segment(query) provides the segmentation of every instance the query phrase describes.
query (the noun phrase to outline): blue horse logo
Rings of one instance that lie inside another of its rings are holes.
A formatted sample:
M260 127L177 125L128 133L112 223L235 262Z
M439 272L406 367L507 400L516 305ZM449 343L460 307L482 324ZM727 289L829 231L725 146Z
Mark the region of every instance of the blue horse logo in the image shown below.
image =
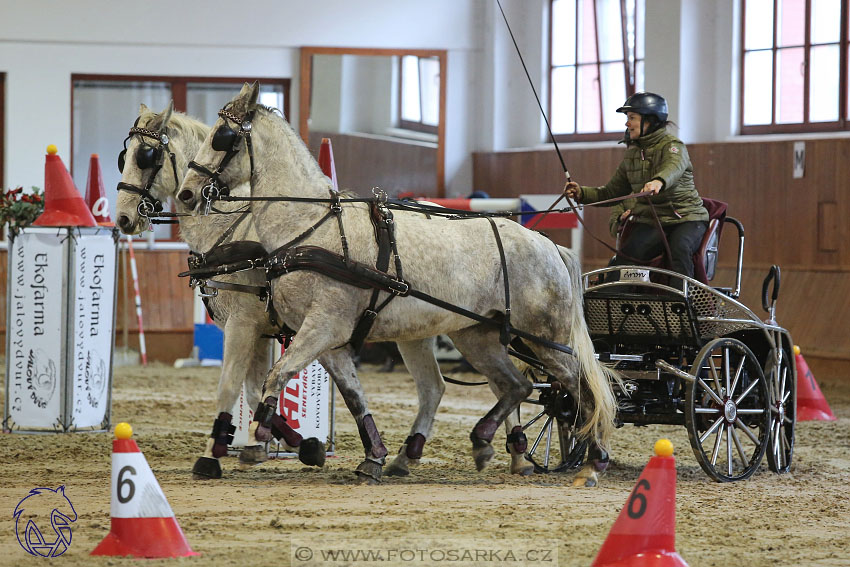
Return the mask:
M49 488L34 488L18 504L13 514L16 524L16 534L21 547L31 555L46 557L56 557L62 555L71 544L72 534L71 524L77 520L77 514L71 502L65 494L63 485L54 490ZM53 530L55 535L49 533L45 536L35 522L50 517L50 526Z

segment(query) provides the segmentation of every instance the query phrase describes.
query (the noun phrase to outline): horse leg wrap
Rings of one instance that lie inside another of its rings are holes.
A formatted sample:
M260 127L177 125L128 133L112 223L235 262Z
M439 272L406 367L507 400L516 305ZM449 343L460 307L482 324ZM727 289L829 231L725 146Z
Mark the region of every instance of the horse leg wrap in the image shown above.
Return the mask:
M226 412L221 412L214 422L211 437L215 441L212 450L214 458L220 458L226 455L228 446L233 442L234 435L236 427L231 424L232 419L232 415Z
M290 427L284 417L274 412L271 419L271 432L274 437L279 440L283 439L284 442L291 447L295 448L299 447L302 441L302 436Z
M367 414L363 419L361 424L358 427L359 433L366 452L366 457L372 457L376 459L382 459L389 453L383 444L380 436L371 414Z
M506 449L509 454L511 453L511 444L514 450L517 454L523 454L526 452L528 443L526 435L523 433L522 426L517 425L513 427L511 433L507 436Z
M609 455L607 452L594 443L591 444L588 450L588 459L592 464L596 472L604 472L607 468L610 460Z
M423 451L424 445L426 441L425 437L421 433L417 433L408 437L405 441L407 458L412 459L420 459Z
M258 427L255 436L258 441L269 441L271 438L271 428L273 415L276 415L277 399L271 396L267 396L264 401L259 404L254 416L254 421L258 423Z
M482 418L477 424L470 434L470 440L472 441L474 449L490 445L495 433L498 428L498 424L493 418Z

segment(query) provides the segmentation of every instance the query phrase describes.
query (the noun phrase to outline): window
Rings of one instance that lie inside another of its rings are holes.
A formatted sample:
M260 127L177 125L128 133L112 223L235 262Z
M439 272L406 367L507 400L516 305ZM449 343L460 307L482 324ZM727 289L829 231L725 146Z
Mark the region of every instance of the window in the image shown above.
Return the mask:
M404 55L399 58L399 124L401 128L433 133L437 133L439 121L440 64L439 57L422 57L414 55Z
M205 78L137 77L98 75L72 75L72 145L71 170L77 187L84 188L88 173L90 154L99 154L106 195L110 205L110 217L115 221L117 185L121 178L117 168L117 156L123 147L122 142L138 114L139 104L144 102L152 111L161 112L173 98L176 109L184 112L208 124L214 123L218 118L218 110L238 93L243 83L257 80L252 78ZM261 86L259 102L279 109L288 117L289 91L290 79L259 79ZM161 240L177 240L177 225L154 225L154 238Z
M615 111L628 96L643 89L644 61L643 33L644 27L644 0L551 0L550 21L550 55L549 96L551 125L557 141L620 139L625 128L623 116Z
M850 0L744 0L742 24L741 105L740 121L742 134L843 130L848 128L848 98L847 75L848 57L848 8Z

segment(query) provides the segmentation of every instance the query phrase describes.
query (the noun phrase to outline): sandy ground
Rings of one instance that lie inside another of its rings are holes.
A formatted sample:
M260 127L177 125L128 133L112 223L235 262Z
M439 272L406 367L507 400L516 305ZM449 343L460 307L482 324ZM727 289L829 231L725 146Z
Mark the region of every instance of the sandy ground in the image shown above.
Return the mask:
M690 566L850 566L850 499L847 495L850 464L850 381L844 376L816 376L839 421L805 422L798 425L796 454L791 473L780 476L769 472L766 461L749 481L727 484L712 483L700 468L690 448L685 428L668 426L625 427L617 431L612 446L613 463L596 489L572 488L573 472L516 478L507 473L508 456L500 449L489 469L476 473L469 451L468 431L494 401L487 387L465 388L448 384L432 440L426 445L424 461L409 478L387 478L378 486L358 485L352 472L363 452L355 429L341 402L337 404L337 453L323 469L307 468L296 460L273 460L246 472L236 471L236 458L224 459L224 479L198 483L189 472L207 437L213 416L218 368L179 370L164 366L116 368L113 393L113 423L126 420L134 425L136 440L150 464L190 544L200 557L150 561L145 564L240 565L301 565L309 550L316 565L590 565L647 461L656 438L669 437L677 448L677 550ZM73 527L72 545L58 561L63 565L139 565L130 559L93 557L87 555L110 530L109 489L111 434L0 435L0 509L7 518L0 533L0 565L29 565L43 560L26 554L16 540L12 511L31 488L64 486L79 516ZM415 389L404 370L384 375L367 366L361 373L376 421L392 454L399 449L415 411ZM318 561L328 549L384 551L383 560ZM504 431L498 432L494 445L503 448ZM459 561L476 556L478 563Z

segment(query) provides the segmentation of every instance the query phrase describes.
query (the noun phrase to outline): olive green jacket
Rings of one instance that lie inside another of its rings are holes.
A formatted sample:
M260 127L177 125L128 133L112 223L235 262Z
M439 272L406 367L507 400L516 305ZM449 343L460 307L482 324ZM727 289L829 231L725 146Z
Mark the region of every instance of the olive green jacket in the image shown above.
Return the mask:
M642 191L645 184L654 178L663 182L663 188L658 194L650 197L660 221L663 225L691 221L708 221L708 214L694 184L692 167L685 144L662 128L628 143L624 158L608 183L600 187L582 187L581 203L588 204ZM654 217L645 197L636 200L631 208L636 222L654 223Z

